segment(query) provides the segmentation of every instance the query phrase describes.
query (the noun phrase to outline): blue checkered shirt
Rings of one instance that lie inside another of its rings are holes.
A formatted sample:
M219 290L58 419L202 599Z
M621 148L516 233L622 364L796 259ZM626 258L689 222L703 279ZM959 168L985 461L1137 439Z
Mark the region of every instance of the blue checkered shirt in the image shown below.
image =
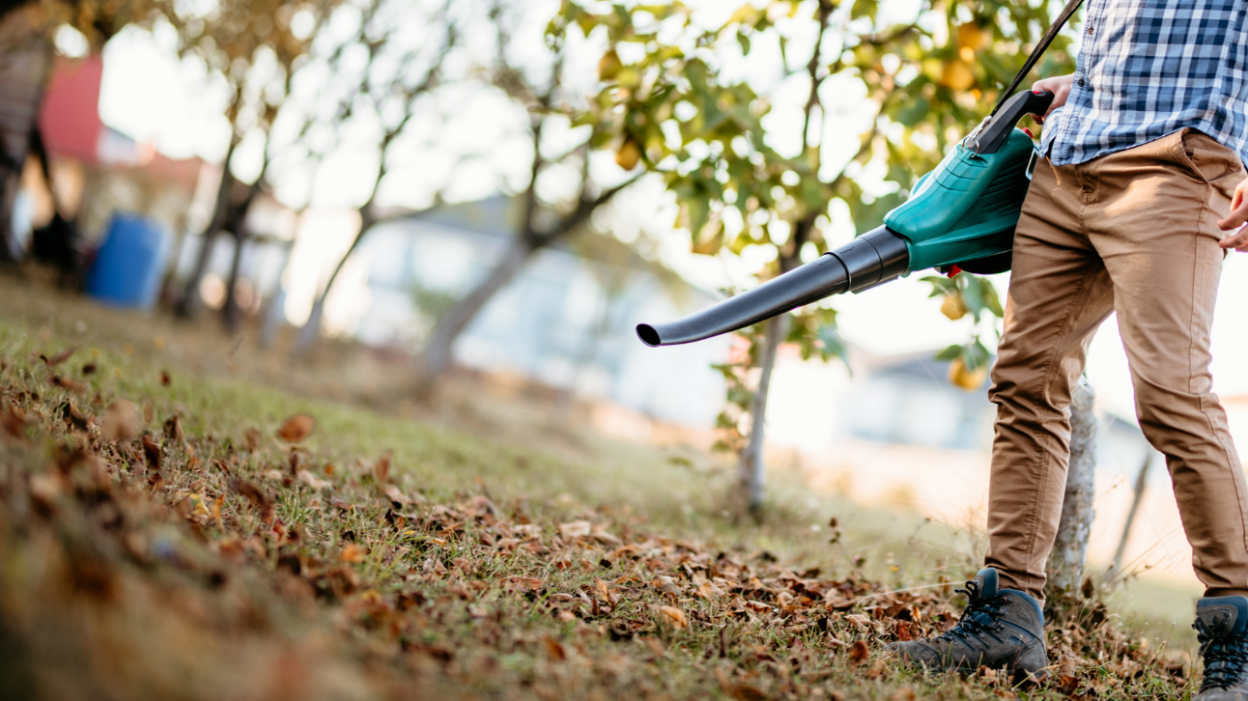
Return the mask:
M1248 0L1088 0L1074 84L1066 104L1048 119L1042 137L1042 150L1055 165L1076 164L1155 140L1186 127L1200 131L1238 152L1243 160L1248 160Z

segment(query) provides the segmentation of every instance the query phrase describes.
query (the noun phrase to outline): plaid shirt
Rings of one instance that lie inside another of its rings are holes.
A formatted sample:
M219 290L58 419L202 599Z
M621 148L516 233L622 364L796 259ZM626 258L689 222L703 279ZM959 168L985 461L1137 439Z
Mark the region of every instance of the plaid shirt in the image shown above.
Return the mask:
M1079 164L1110 153L1141 145L1187 127L1198 130L1238 152L1243 160L1248 160L1248 0L1088 0L1075 81L1065 106L1053 112L1044 129L1041 151L1056 165Z

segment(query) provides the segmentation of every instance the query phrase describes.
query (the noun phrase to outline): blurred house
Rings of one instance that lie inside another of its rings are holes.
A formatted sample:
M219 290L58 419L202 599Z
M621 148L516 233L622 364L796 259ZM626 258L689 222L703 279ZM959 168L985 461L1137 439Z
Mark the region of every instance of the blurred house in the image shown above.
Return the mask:
M658 420L707 427L723 405L723 380L709 366L727 356L728 339L663 349L645 348L632 332L639 320L670 318L710 303L713 299L609 236L588 234L565 245L539 251L510 283L498 293L458 340L455 352L458 363L486 371L512 373L583 396L614 401ZM368 300L349 330L367 344L412 349L421 343L449 302L471 290L501 259L512 237L511 199L496 196L482 201L444 207L427 213L392 220L372 230L358 252L357 294Z
M102 122L98 107L104 65L100 55L89 55L80 59L57 56L51 62L49 78L39 106L37 125L49 162L51 188L47 187L36 159L25 160L22 184L24 222L19 222L19 235L47 223L58 210L64 218L74 220L80 233L90 241L102 235L114 211L139 213L158 221L169 231L179 233L186 229L188 212L192 212L196 189L206 165L197 158L173 160Z

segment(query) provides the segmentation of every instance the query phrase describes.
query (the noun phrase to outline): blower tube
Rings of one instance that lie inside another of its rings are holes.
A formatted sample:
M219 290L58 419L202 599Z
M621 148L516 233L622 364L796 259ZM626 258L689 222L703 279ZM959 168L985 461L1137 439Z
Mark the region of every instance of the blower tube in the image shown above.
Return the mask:
M882 226L817 259L777 277L749 291L722 301L706 309L675 321L663 324L639 324L636 328L639 338L651 347L690 343L746 327L831 295L861 291L899 277L908 271L909 253L904 238Z

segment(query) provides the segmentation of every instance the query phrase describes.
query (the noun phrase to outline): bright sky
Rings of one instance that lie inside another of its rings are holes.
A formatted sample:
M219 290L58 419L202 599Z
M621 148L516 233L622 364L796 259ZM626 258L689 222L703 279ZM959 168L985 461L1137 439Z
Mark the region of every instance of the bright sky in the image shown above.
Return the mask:
M222 115L223 87L190 62L179 63L173 55L171 36L128 30L107 44L100 110L105 123L174 157L198 156L213 161L221 159L229 130ZM848 340L878 355L925 351L967 339L970 320L952 323L939 314L939 301L926 299L929 289L914 277L859 295L838 300L842 332ZM1223 395L1248 394L1248 366L1237 361L1248 354L1248 328L1237 321L1237 302L1248 297L1248 257L1233 253L1226 264L1213 340L1217 386ZM799 76L780 82L781 61L777 50L760 44L749 60L737 66L773 102L772 128L783 151L795 151L807 83ZM745 283L768 255L758 249L739 259L711 259L689 253L686 236L676 233L664 237L663 261L695 283L708 288ZM1090 356L1088 372L1104 406L1125 417L1133 415L1130 384L1116 327L1111 321L1099 333ZM377 155L349 150L336 154L313 187L313 197L324 204L349 205L365 198ZM857 102L836 81L828 81L824 96L828 109L823 131L826 162L843 162L866 123ZM496 110L508 108L480 96L465 96L452 127L442 138L452 141L472 141L499 130ZM647 183L622 200L621 211L655 213L656 219L641 225L670 230L671 200L657 185ZM494 193L502 183L489 168L461 172L452 192L455 199L473 199ZM435 155L417 163L385 186L400 200L404 193L429 190L421 175ZM912 16L918 0L894 0L886 6L897 19ZM708 22L733 9L733 3L701 3ZM853 234L843 224L827 233L830 240L848 240ZM493 157L524 164L525 154L503 150ZM797 56L810 49L795 40L790 50ZM1004 299L1007 276L999 276L998 285ZM305 192L309 184L287 186Z

